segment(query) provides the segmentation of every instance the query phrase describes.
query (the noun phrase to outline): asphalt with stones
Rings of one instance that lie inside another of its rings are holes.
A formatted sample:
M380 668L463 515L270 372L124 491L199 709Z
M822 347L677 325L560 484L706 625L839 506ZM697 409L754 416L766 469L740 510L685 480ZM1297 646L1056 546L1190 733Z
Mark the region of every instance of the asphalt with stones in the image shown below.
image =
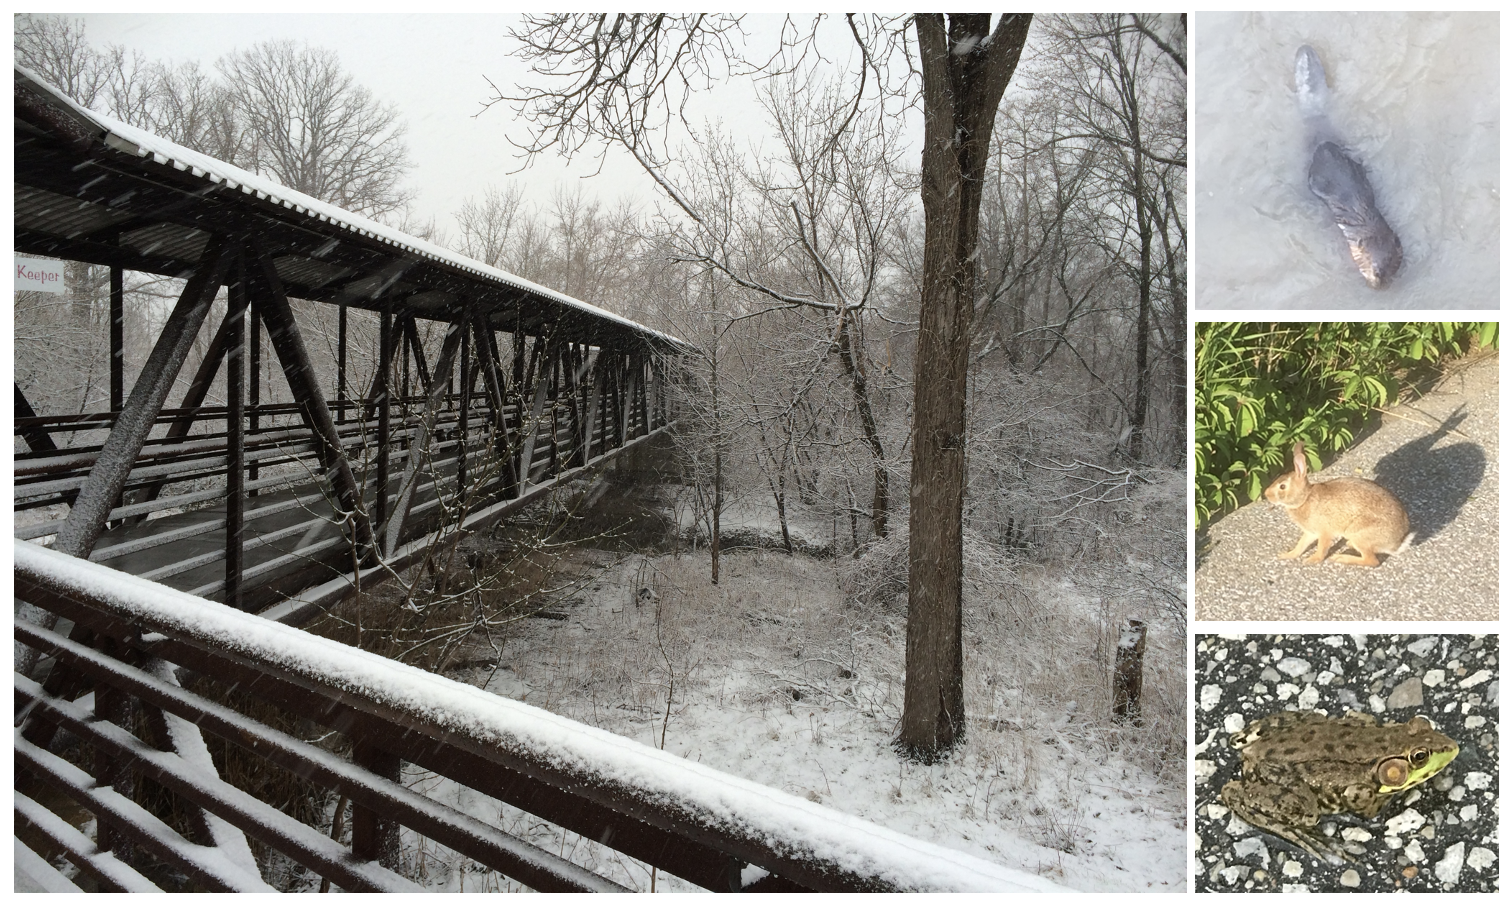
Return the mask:
M1196 891L1434 891L1489 892L1498 890L1498 635L1365 635L1337 634L1197 635L1195 651L1195 717ZM1328 835L1344 833L1354 862L1328 863L1288 842L1250 827L1219 801L1222 786L1240 776L1241 754L1228 746L1228 736L1261 716L1287 709L1341 716L1348 711L1366 711L1385 723L1401 723L1422 714L1461 746L1458 756L1447 768L1418 788L1403 792L1372 821L1348 815L1323 816L1319 827Z
M1435 620L1490 621L1498 620L1499 491L1498 353L1455 364L1427 395L1387 412L1378 430L1353 445L1316 477L1355 476L1373 478L1403 501L1416 535L1411 548L1373 568L1276 558L1293 547L1301 531L1284 511L1261 500L1224 517L1196 540L1195 613L1197 620L1377 620L1400 621Z

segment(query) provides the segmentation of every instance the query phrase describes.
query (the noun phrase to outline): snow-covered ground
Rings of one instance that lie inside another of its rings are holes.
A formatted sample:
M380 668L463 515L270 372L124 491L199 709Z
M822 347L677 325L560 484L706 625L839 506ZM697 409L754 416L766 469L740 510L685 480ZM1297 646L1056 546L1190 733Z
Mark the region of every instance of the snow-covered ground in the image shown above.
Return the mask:
M928 767L903 760L889 746L903 700L904 619L900 610L864 610L843 600L833 562L753 549L724 556L720 585L709 584L706 556L634 556L617 562L587 551L604 570L559 611L566 619L530 619L505 645L503 667L455 674L490 690L932 842L1087 891L1175 891L1185 889L1185 851L1182 638L1155 636L1150 645L1145 728L1115 727L1103 716L1106 676L1095 648L1106 614L1064 581L1041 575L1028 581L1021 604L972 605L966 615L968 739L946 762ZM696 889L547 824L416 772L408 780L476 810L476 814L633 887L663 891ZM425 868L427 881L452 889L509 889L497 875L466 876L437 851Z

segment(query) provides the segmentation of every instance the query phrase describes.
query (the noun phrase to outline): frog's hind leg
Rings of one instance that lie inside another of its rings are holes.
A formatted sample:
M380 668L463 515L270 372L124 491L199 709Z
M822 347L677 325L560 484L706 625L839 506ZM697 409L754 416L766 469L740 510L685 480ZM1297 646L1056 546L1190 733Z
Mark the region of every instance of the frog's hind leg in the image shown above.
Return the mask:
M1260 831L1282 838L1322 860L1338 857L1349 859L1345 853L1336 849L1316 827L1318 820L1314 795L1302 785L1288 786L1260 781L1230 781L1222 788L1221 799L1238 817Z

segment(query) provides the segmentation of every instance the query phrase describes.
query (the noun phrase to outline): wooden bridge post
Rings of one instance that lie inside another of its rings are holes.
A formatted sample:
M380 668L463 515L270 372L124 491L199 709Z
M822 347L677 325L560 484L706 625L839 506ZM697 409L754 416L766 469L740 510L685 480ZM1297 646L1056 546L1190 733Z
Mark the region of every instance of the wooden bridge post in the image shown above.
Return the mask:
M1130 618L1121 630L1116 651L1113 679L1113 721L1121 723L1129 722L1141 726L1143 722L1141 703L1143 657L1147 641L1147 627L1144 621Z
M357 858L375 861L390 869L399 867L399 823L380 817L378 813L367 807L353 803L352 852ZM372 772L376 775L394 782L400 781L400 758L368 741L358 739L353 746L353 763Z

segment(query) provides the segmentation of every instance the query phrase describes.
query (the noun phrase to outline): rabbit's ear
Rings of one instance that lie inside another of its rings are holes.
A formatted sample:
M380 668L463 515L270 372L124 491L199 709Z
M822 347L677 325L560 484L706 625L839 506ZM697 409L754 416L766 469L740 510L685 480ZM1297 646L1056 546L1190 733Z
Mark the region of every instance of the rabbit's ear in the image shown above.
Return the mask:
M1293 449L1293 456L1295 468L1295 472L1302 478L1307 474L1308 466L1304 446L1302 441L1297 441Z

